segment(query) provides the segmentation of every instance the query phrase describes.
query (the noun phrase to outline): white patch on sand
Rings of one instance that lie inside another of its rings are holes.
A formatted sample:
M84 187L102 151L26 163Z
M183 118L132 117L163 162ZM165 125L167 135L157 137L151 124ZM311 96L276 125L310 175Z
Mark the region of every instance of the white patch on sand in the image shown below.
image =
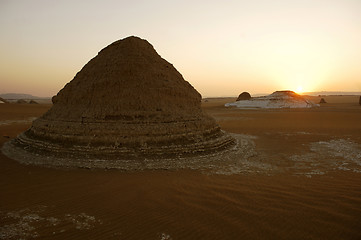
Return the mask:
M343 159L348 161L353 162L358 165L361 166L361 151L360 144L355 143L349 140L341 139L337 140L332 140L327 142L323 141L318 142L314 143L311 144L311 151L316 152L329 157L339 158L343 158Z
M238 146L233 151L228 153L227 155L223 155L221 159L219 159L218 164L216 164L211 168L209 173L214 174L229 175L238 174L242 174L263 173L268 174L273 171L277 169L277 167L265 162L264 158L260 157L256 150L256 145L254 141L258 137L254 136L241 134L231 134L238 141Z
M269 156L257 150L254 140L258 137L246 135L235 134L231 136L236 138L238 142L238 147L232 152L222 156L220 164L216 164L206 172L209 174L220 174L224 175L243 174L259 174L272 175L284 172L288 172L294 175L300 175L310 177L317 175L324 175L331 171L349 171L361 173L361 144L355 143L348 139L342 139L309 143L309 151L299 155L285 155L281 152L276 156ZM309 133L301 132L296 134L304 135Z
M83 230L87 230L93 228L98 222L95 218L94 216L90 216L84 213L81 213L77 215L71 214L67 214L65 215L66 219L73 223L76 229Z
M161 233L160 236L160 240L172 240L172 238L169 234L163 233Z
M46 210L47 206L41 206L32 209L28 208L9 212L0 212L0 221L2 224L0 227L0 239L8 240L13 239L33 239L41 236L38 232L46 229L54 234L62 233L66 231L65 229L59 229L59 225L71 225L66 229L88 230L94 228L97 224L102 224L102 220L98 220L93 216L87 215L86 213L74 214L66 214L59 217L47 216Z
M345 171L361 172L361 145L352 141L348 139L340 139L336 140L324 141L315 142L310 144L310 152L300 155L294 155L289 158L296 164L292 167L296 172L296 174L303 174L307 176L317 175L324 174L330 171L334 171L338 170Z

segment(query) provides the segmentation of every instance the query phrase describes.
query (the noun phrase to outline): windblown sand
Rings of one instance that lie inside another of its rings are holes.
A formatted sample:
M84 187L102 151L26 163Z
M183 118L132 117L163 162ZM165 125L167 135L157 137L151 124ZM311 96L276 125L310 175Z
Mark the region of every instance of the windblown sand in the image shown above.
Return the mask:
M23 165L0 154L0 239L361 239L361 109L358 103L358 97L324 97L327 103L316 109L288 109L244 110L223 107L225 103L236 99L208 99L202 106L207 113L215 118L222 129L233 134L244 149L242 157L228 160L220 159L224 164L215 163L213 167L186 166L182 169L133 171L70 169L53 169ZM33 119L49 109L50 105L1 104L0 109L0 146L29 127ZM320 97L312 97L314 102L318 102Z

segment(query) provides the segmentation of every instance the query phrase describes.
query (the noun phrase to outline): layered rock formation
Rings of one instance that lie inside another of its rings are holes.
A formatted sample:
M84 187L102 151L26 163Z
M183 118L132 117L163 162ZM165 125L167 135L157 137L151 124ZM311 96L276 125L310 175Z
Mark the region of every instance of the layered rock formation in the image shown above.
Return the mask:
M247 100L251 99L251 95L247 92L242 92L238 97L236 101Z
M304 108L319 107L319 105L312 102L299 95L292 91L277 91L267 96L259 97L255 97L249 100L237 101L233 103L226 103L225 105L226 107L233 106L240 108Z
M235 145L235 140L222 131L212 118L206 115L201 108L201 96L182 76L172 65L158 55L151 44L137 37L129 37L122 40L116 41L99 52L97 56L88 62L76 75L57 95L52 98L53 107L41 117L34 121L30 129L20 135L11 143L14 147L25 148L28 153L41 155L45 159L53 156L58 158L107 159L110 163L112 159L141 160L152 158L157 159L173 158L200 155L205 155L227 149ZM47 164L61 165L60 162L46 160ZM80 165L69 160L65 165ZM107 167L106 161L104 167Z

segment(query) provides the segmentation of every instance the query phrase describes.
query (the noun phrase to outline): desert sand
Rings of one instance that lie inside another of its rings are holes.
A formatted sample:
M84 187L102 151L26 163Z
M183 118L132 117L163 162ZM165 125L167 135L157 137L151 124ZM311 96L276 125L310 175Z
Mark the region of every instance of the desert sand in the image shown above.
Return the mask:
M322 96L327 102L318 108L302 109L241 109L223 107L226 102L235 102L235 98L212 98L202 102L202 109L215 119L222 129L236 136L247 149L243 157L231 165L218 165L214 168L196 169L130 171L74 169L57 169L23 165L0 153L0 239L361 239L361 109L358 103L359 96ZM0 146L31 126L31 122L49 109L52 105L36 104L0 104ZM321 97L307 97L317 104Z

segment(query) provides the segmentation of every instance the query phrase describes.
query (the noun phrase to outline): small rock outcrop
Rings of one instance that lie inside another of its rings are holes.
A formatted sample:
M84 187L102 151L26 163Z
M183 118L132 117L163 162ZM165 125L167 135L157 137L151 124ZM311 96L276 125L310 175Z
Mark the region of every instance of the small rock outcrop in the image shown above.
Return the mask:
M327 103L324 98L321 98L319 103L322 104Z
M238 97L236 101L247 100L248 100L252 98L250 94L247 92L242 92Z
M30 100L29 104L37 104L39 103L34 100Z
M0 103L8 103L8 101L0 97Z
M222 131L213 118L205 114L201 108L201 96L182 76L171 64L159 56L151 44L144 40L137 37L129 37L111 44L99 52L97 56L88 62L76 75L57 95L52 98L53 105L51 109L42 116L34 121L30 129L20 135L11 142L12 146L24 149L30 154L40 156L40 160L25 160L32 164L82 167L92 165L102 168L110 168L121 163L117 160L132 161L138 161L140 167L148 159L174 159L211 154L228 149L235 145L235 140L229 135Z

